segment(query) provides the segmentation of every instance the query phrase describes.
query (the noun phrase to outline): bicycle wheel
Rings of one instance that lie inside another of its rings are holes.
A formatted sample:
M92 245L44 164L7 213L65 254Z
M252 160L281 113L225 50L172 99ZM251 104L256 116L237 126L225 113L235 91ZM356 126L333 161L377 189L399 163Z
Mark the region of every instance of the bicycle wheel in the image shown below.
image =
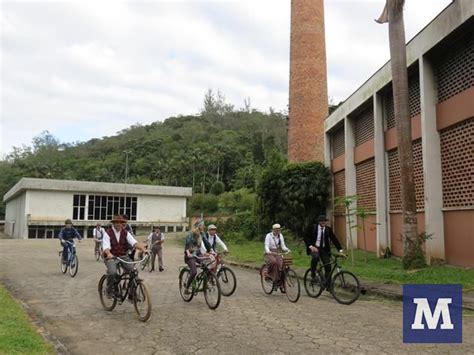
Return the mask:
M214 310L218 307L221 299L221 292L219 282L215 274L208 272L204 281L204 294L205 300L209 308Z
M194 293L190 286L189 294L185 294L185 291L188 280L190 276L190 270L187 268L183 268L180 273L179 276L179 291L182 298L185 302L190 302L194 296Z
M75 277L78 271L79 264L77 255L76 254L72 254L74 255L70 258L69 270L70 274L71 277Z
M152 306L151 301L148 290L145 284L141 280L137 280L137 284L135 288L133 299L134 307L140 321L145 322L150 318L151 314Z
M358 278L352 273L348 271L340 271L333 277L330 290L333 296L339 303L347 305L351 304L357 300L360 294L360 284Z
M148 256L147 263L148 271L151 272L153 271L153 262L151 261L154 261L155 257L154 253L150 253L149 258Z
M103 275L100 280L98 286L98 290L100 298L101 303L104 309L108 311L112 311L115 307L117 302L116 298L113 296L108 296L106 290L107 292L107 275Z
M311 278L311 269L308 269L305 274L304 277L304 285L306 292L309 297L316 298L320 296L324 288L322 284L321 279L319 273L316 273L316 275L314 279Z
M274 288L273 280L268 276L268 269L266 264L263 264L260 270L261 283L264 293L269 295L273 292Z
M234 272L230 269L224 266L218 271L217 276L218 281L219 279L219 283L221 290L221 292L223 296L230 296L235 292L237 284L236 278Z
M285 271L285 274L284 284L286 295L289 301L294 303L298 301L300 296L300 283L297 275L295 271L289 268Z
M67 271L67 263L63 263L63 259L62 252L59 252L60 262L60 268L62 273L65 274Z

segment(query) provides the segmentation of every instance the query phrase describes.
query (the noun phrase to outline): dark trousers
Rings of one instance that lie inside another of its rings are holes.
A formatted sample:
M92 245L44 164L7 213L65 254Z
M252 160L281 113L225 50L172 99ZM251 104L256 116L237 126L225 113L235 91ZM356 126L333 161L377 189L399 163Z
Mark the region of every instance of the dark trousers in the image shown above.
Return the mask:
M68 256L70 251L72 252L72 245L66 242L63 245L63 250L62 254L63 258L63 261L67 261L68 260Z
M331 271L331 267L330 262L331 261L330 256L325 250L321 249L318 250L320 251L311 253L312 258L311 261L311 275L314 276L315 274L316 268L320 258L323 263L325 271L325 279L327 280L329 277Z
M194 258L190 257L192 258L185 257L185 262L189 267L190 271L190 275L188 280L187 283L186 288L188 288L191 286L192 282L196 276L197 275L197 271L198 261Z

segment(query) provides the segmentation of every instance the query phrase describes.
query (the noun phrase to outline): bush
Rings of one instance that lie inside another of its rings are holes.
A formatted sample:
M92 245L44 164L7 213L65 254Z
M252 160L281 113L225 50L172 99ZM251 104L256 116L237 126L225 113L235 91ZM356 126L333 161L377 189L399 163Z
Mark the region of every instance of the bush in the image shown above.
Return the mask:
M219 197L219 208L231 212L240 212L254 210L256 201L256 194L251 192L249 189L239 189L239 190L222 193Z
M201 212L205 214L216 212L218 209L218 199L216 195L210 194L205 194L195 193L191 199L190 202L191 213Z
M225 191L225 186L223 182L221 181L217 181L213 183L210 190L210 193L217 196L221 194Z

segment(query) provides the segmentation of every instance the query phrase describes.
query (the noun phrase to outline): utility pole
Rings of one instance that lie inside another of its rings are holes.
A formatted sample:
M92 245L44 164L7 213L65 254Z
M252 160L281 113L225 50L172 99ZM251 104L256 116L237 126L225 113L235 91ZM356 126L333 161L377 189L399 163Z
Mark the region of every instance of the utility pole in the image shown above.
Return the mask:
M124 198L124 206L122 206L123 214L127 214L127 215L130 219L130 216L126 213L127 201L127 192L128 174L128 155L132 152L130 151L126 150L122 152L125 153L126 157L125 170L125 179Z

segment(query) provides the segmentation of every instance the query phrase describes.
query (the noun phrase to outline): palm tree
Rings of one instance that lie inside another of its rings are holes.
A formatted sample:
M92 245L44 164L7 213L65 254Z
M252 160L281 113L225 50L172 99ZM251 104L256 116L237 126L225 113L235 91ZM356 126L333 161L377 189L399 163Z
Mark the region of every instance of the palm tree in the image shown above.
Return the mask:
M418 234L417 221L412 147L411 130L411 119L409 113L408 78L406 58L405 35L403 13L404 0L387 0L381 17L375 21L382 23L389 22L389 39L391 62L394 108L397 132L398 150L398 155L400 164L401 184L401 194L403 221L402 228L402 234L404 242L404 250L403 265L406 269L419 267L425 264L423 253L421 247L421 241Z

